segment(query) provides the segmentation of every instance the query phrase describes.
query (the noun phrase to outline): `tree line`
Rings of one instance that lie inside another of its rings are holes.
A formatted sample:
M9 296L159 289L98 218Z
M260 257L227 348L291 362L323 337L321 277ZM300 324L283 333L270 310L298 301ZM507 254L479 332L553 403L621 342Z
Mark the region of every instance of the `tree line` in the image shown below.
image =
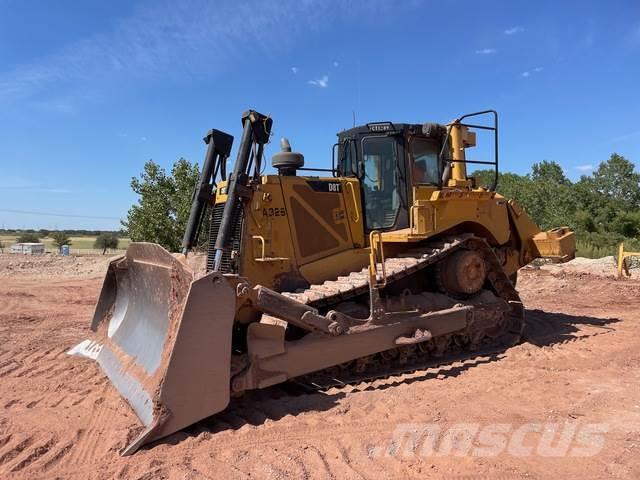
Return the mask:
M128 236L124 230L97 230L75 229L66 229L65 232L71 236L98 236L102 234L111 234L121 238ZM19 235L27 233L30 234L34 234L40 238L48 237L59 230L41 229L0 229L0 235Z
M533 165L530 173L523 175L511 173L499 173L498 191L507 198L516 200L542 229L548 229L559 226L569 226L575 231L578 243L578 256L597 257L614 254L619 243L624 242L628 250L640 250L640 174L636 172L634 164L623 156L613 152L608 160L602 162L591 174L583 175L575 182L569 180L561 166L555 161L542 161ZM479 185L489 185L493 179L493 171L482 170L474 173Z
M51 231L42 229L37 231L33 230L23 231L11 231L1 230L0 233L16 234L16 243L39 243L42 238L51 238L54 246L60 252L63 246L71 246L73 242L70 236L70 232L64 231ZM96 237L94 244L95 249L102 249L104 255L107 249L117 249L119 242L119 235L115 232L101 232ZM0 240L0 250L4 250L4 244ZM76 232L79 230L73 230Z

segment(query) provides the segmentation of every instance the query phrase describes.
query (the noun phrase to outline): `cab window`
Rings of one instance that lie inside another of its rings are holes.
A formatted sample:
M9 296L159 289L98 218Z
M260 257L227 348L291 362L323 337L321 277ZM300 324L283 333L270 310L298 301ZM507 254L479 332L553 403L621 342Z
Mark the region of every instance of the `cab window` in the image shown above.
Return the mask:
M428 139L417 137L412 137L409 143L410 149L411 175L413 184L422 184L439 185L440 181L440 173L438 164L439 150L438 142Z
M338 171L345 176L353 176L357 175L356 146L356 142L351 139L347 139L339 144L338 150L339 158Z
M396 142L393 137L368 137L362 140L363 168L361 174L364 193L366 227L367 231L394 227L400 206L399 188L398 186Z

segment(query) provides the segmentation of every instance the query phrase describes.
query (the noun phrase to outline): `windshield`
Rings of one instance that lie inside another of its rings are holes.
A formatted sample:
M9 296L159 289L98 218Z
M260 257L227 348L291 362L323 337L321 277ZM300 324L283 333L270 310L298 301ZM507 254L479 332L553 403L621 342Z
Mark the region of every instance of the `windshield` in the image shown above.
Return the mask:
M362 140L363 162L362 182L364 190L366 226L367 230L391 228L395 223L400 205L400 200L397 182L397 160L395 139L391 137L368 137Z
M412 137L410 141L410 155L412 178L413 184L426 184L439 185L440 181L440 175L438 165L439 146L437 142L431 139L416 137Z

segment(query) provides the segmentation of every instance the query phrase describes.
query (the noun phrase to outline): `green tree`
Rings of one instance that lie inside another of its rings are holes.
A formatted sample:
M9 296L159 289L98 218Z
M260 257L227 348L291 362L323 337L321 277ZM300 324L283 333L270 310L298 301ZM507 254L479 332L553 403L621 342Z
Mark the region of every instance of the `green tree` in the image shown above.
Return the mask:
M574 218L577 207L573 191L573 185L557 162L545 161L533 164L531 174L523 175L507 172L499 174L497 191L505 197L517 201L540 227L545 229L565 225L574 226ZM477 183L483 185L489 185L493 178L493 170L481 170L473 173L474 177L482 179Z
M3 254L4 250L4 244L0 239L0 252L2 252Z
M22 232L17 238L17 243L37 243L40 241L39 240L38 236L34 233Z
M519 175L511 173L500 173L497 190L507 198L517 200L537 224L546 229L557 226L568 225L576 232L581 254L592 256L611 255L622 240L630 247L640 244L640 173L636 172L634 163L614 152L608 160L601 163L592 175L584 175L574 184L568 179L560 165L551 161L543 161L532 166L531 173L527 175ZM480 170L472 175L478 179L478 185L489 185L493 177L493 170Z
M574 219L577 208L573 192L573 186L571 182L566 176L561 166L556 162L546 160L532 165L531 182L529 204L525 207L535 221L544 229L567 225L574 227Z
M601 163L593 175L593 187L596 192L614 202L617 206L629 209L640 209L640 174L635 172L635 167L633 163L617 153L613 153L607 161Z
M50 235L53 240L53 245L58 248L58 251L61 252L62 246L67 245L71 245L72 241L66 232L62 231L56 231Z
M561 166L556 161L551 161L543 160L542 162L533 164L532 167L531 180L536 181L550 182L558 184L567 185L571 183L565 174Z
M574 223L575 229L582 232L593 233L598 231L596 223L593 216L588 212L584 210L577 210L574 216Z
M50 233L50 231L46 229L40 229L39 232L39 234L41 238L48 237Z
M532 196L532 181L528 175L520 175L513 173L507 172L499 175L498 186L498 190L505 198L515 200L527 210L530 210L533 205Z
M621 234L630 234L635 231L635 221L634 212L640 209L640 174L636 173L634 164L620 155L614 153L607 161L601 163L592 176L582 176L575 186L574 190L575 200L581 210L587 213L593 220L596 230L587 230L606 234L610 234L614 232ZM596 240L602 242L606 240L607 235ZM611 242L613 242L613 236L609 235Z
M135 193L139 196L138 203L129 209L126 221L121 222L133 242L142 241L158 243L170 251L177 251L180 247L190 210L193 190L199 176L199 169L197 164L192 164L182 157L174 163L170 176L166 174L165 170L152 160L147 161L139 178L132 178L131 187Z
M527 200L527 196L529 192L530 178L525 175L521 175L509 172L500 172L498 178L497 191L509 199L514 199L523 205ZM479 186L489 187L493 182L494 178L494 170L489 169L475 170L471 175L476 179L476 184Z
M118 247L119 239L115 234L111 233L101 233L96 239L94 246L99 249L103 249L103 255L105 254L107 249L115 249Z
M621 211L616 216L612 224L612 230L626 237L631 238L640 237L640 211Z

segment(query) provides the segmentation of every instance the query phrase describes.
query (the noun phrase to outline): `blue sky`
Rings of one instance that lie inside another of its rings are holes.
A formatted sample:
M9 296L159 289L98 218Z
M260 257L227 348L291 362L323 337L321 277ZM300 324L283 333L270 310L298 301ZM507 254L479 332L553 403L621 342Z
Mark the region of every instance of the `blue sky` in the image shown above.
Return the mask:
M168 169L179 156L201 163L205 149L201 139L208 129L217 128L239 136L241 111L251 107L274 117L274 140L267 150L269 156L277 150L278 137L287 136L311 166L328 166L336 132L352 125L354 111L357 123L381 120L412 122L447 121L468 112L494 107L501 114L501 169L525 173L533 162L545 159L559 161L571 178L577 178L616 151L640 164L640 1L482 1L272 1L60 1L0 0L0 226L7 228L116 228L136 198L128 184L150 157ZM67 217L10 212L6 210L78 215Z

